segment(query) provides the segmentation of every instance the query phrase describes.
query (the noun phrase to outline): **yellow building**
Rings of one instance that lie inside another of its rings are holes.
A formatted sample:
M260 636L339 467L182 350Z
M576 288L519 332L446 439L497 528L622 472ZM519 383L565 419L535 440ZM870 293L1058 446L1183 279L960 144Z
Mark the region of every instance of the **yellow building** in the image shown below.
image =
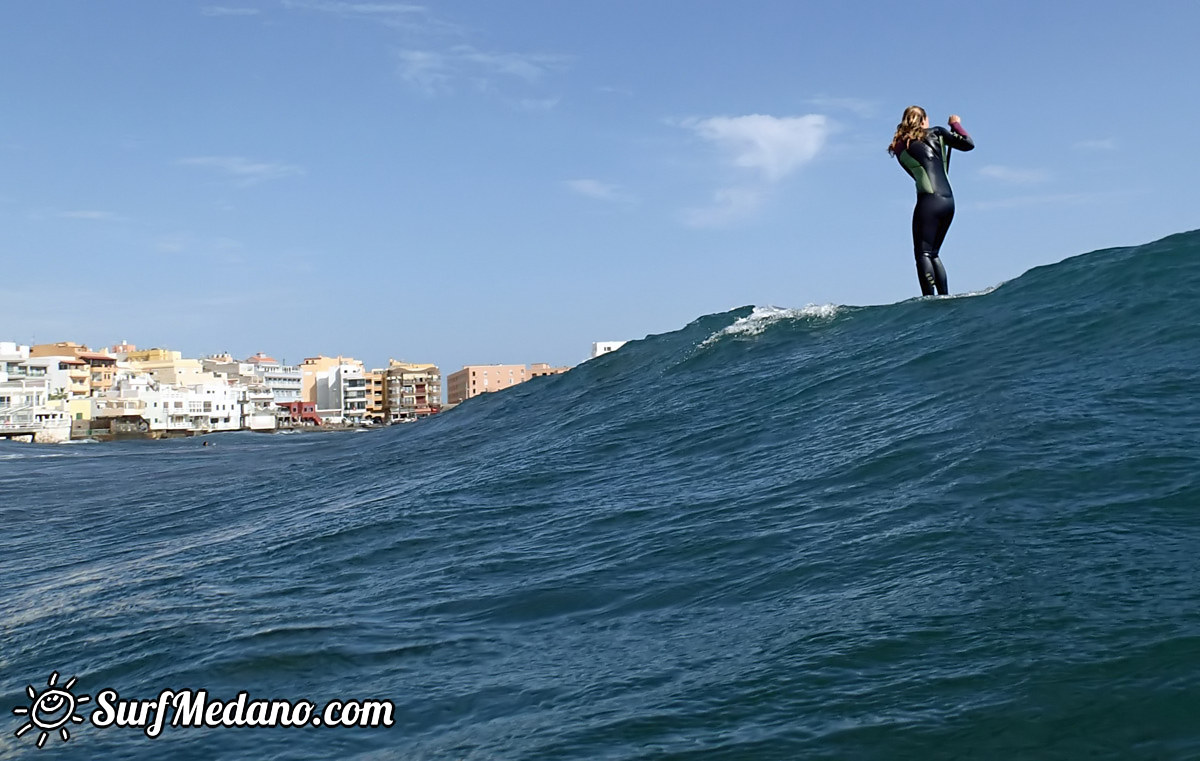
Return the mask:
M187 385L211 381L216 377L205 371L201 359L183 359L181 352L158 348L137 350L126 353L126 360L133 371L148 374L157 382L169 385Z
M168 350L160 348L142 350L133 350L125 352L125 359L130 362L149 363L167 363L180 360L182 356L181 352Z
M364 373L366 389L366 418L376 422L385 422L387 417L386 392L386 370L376 369Z

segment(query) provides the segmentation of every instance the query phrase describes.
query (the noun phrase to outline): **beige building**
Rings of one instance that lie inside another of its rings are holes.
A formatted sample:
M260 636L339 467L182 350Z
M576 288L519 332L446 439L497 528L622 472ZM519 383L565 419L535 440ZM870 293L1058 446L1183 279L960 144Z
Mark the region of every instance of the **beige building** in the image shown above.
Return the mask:
M389 360L389 365L385 373L385 403L389 422L406 422L437 413L441 408L442 383L440 370L436 365L407 363Z
M136 373L143 373L150 376L157 382L173 386L182 386L215 381L215 376L204 369L204 364L200 359L183 358L182 352L158 348L125 352L125 358L130 370Z
M301 399L306 402L317 403L317 374L327 374L342 365L356 365L362 369L363 365L361 361L340 356L336 357L327 357L323 355L304 359L299 366L301 373Z
M112 386L116 373L117 358L107 354L91 351L87 346L71 342L59 342L51 344L41 344L30 347L29 357L73 357L83 362L87 367L89 391L94 392L106 390Z
M512 387L529 379L529 371L525 365L468 365L447 377L447 399L449 403L456 404L478 395Z
M572 368L568 366L553 367L545 363L535 363L530 365L529 374L530 378L561 374L566 372Z

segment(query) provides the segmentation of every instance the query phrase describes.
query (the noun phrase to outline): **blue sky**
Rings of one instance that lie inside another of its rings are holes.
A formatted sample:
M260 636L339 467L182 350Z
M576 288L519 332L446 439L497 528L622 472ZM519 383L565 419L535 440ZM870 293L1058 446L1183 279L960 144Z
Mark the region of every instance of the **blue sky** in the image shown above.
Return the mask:
M73 340L104 347L119 340L199 354L264 352L293 362L319 353L352 355L375 367L390 358L438 363L446 374L468 363L578 363L594 341L639 338L741 305L880 304L918 295L909 237L914 185L884 150L904 106L923 104L936 124L957 112L979 147L951 161L958 213L942 253L953 293L985 289L1034 267L1098 248L1136 244L1200 226L1196 188L1200 3L957 2L951 3L647 0L406 3L365 0L272 0L205 2L42 0L5 4L0 12L0 339L26 343Z

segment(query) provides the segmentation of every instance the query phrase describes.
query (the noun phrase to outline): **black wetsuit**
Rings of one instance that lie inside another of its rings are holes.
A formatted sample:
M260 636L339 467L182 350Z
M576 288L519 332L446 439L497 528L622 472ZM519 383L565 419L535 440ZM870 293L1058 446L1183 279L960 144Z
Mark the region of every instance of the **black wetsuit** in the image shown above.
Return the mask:
M899 163L916 182L917 200L912 223L914 251L922 295L948 294L946 274L939 257L939 251L954 215L954 202L952 190L947 176L949 148L968 151L974 148L974 142L956 122L951 130L938 126L930 128L923 140L910 142L895 154Z

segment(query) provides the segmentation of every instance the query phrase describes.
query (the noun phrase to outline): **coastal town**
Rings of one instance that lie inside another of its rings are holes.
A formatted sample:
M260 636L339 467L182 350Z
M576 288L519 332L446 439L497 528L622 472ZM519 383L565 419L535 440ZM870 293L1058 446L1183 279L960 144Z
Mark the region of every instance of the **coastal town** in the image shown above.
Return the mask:
M534 378L568 372L569 366L554 367L544 363L508 365L467 365L444 380L438 365L389 360L387 367L367 369L363 362L350 357L317 355L291 365L260 352L241 361L226 353L187 359L180 352L162 348L140 349L123 341L102 351L67 341L32 346L0 341L0 437L45 444L87 439L100 441L186 437L229 431L338 430L406 423L440 413L472 397L506 389ZM616 350L624 342L593 342L591 358Z

